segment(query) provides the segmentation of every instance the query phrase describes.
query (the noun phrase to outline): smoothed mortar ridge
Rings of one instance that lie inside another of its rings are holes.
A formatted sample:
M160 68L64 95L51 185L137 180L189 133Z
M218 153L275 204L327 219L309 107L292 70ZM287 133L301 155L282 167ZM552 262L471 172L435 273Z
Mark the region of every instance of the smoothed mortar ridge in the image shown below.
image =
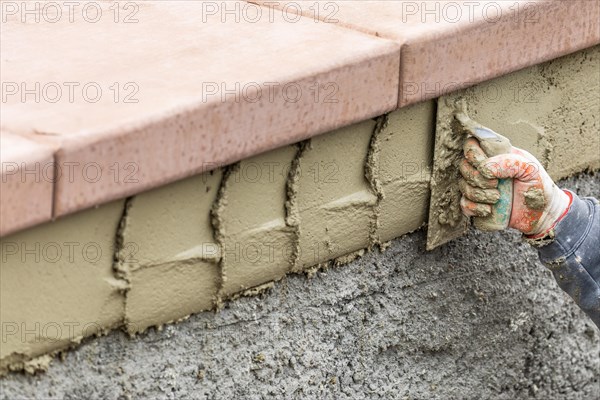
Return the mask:
M298 201L299 182L301 173L300 166L300 161L305 151L311 147L311 141L308 139L296 144L296 152L291 162L286 183L285 219L286 225L293 230L293 245L291 257L291 265L290 272L297 272L300 259L300 245L301 223L301 219Z
M113 270L117 279L123 280L129 284L129 269L123 257L123 252L125 248L125 232L127 228L127 223L129 211L133 204L134 196L126 198L123 205L123 210L115 235L115 242L113 260Z
M117 230L115 234L115 243L113 261L113 271L115 278L124 283L123 287L119 292L122 294L124 303L121 325L117 327L119 328L128 326L129 322L127 316L127 305L128 293L131 288L131 278L130 280L131 267L124 258L124 252L126 247L125 234L127 227L129 212L131 210L135 196L131 196L126 198L123 205L123 211L117 227ZM134 337L134 333L130 331L130 335Z
M210 218L213 236L214 240L221 249L223 249L225 242L225 230L222 218L222 213L227 204L226 192L229 181L231 177L240 167L240 162L224 167L222 176L217 194L210 211ZM222 297L222 293L227 277L225 276L224 265L224 260L222 252L218 262L219 278L214 306L219 309L223 306Z
M365 178L369 183L372 191L376 196L376 202L373 208L373 216L371 220L371 225L369 231L369 249L377 245L381 245L378 234L379 226L381 201L385 198L381 180L379 174L380 162L380 133L387 127L389 120L388 114L384 114L376 119L376 123L373 129L369 145L365 166Z

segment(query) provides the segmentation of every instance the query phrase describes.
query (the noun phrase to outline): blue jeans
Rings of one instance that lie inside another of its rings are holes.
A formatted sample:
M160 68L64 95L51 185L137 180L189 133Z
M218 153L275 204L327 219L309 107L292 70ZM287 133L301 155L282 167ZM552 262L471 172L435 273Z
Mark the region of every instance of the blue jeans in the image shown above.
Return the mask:
M600 205L595 198L580 198L572 192L573 202L567 214L556 226L550 234L550 238L531 243L538 248L538 252L541 262L551 270L559 286L574 299L578 305L600 329Z

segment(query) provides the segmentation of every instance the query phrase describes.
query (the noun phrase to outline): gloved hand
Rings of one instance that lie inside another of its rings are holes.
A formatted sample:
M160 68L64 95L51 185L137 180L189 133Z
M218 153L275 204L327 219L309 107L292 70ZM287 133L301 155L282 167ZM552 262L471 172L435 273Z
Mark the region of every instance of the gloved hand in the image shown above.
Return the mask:
M485 217L491 213L491 206L498 201L500 195L497 189L498 179L507 178L513 178L513 201L509 227L515 228L527 235L535 238L545 236L567 212L572 200L571 194L558 188L538 160L527 151L513 147L510 154L504 154L488 158L475 138L470 138L465 141L464 151L465 158L460 165L460 171L463 178L460 182L460 188L462 193L461 206L463 213L468 216L478 216Z

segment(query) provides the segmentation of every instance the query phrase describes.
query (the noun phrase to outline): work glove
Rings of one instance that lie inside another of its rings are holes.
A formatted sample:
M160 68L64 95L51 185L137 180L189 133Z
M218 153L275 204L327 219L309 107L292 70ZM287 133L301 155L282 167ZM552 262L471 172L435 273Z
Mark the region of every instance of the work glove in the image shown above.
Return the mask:
M558 188L538 160L527 151L512 147L510 154L504 154L488 158L476 138L467 138L464 147L464 153L465 157L460 164L460 171L463 178L459 183L462 194L461 203L461 209L466 216L485 217L491 213L492 207L500 198L500 194L497 188L498 184L498 179L509 178L513 179L513 199L509 227L515 228L531 238L540 238L548 234L556 224L567 212L572 201L571 194Z

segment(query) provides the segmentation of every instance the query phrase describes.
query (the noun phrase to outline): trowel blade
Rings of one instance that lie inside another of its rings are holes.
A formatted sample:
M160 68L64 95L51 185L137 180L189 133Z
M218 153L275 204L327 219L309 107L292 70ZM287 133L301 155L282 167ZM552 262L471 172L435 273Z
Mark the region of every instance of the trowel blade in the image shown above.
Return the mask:
M456 102L453 96L446 96L438 99L433 166L431 184L431 191L426 249L431 250L454 239L463 235L467 232L469 221L462 213L460 207L461 194L458 185L460 174L458 166L463 157L463 145L465 136L459 126L459 122L455 118L455 106Z

